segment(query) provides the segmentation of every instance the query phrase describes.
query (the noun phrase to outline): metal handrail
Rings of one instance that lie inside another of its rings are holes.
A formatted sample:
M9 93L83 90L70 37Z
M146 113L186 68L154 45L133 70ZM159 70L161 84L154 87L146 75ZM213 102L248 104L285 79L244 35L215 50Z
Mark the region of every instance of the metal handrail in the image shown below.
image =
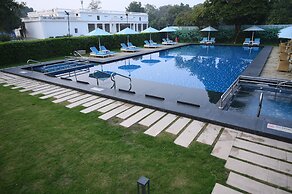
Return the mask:
M263 91L260 95L259 102L258 106L257 117L259 117L261 112L263 99Z
M27 64L29 64L31 62L38 63L42 63L42 62L31 59L29 59L28 61L27 59Z
M239 80L239 76L229 87L223 94L224 95L221 95L219 102L219 109L223 109L224 108L223 103L230 94L234 92L234 89L238 86Z

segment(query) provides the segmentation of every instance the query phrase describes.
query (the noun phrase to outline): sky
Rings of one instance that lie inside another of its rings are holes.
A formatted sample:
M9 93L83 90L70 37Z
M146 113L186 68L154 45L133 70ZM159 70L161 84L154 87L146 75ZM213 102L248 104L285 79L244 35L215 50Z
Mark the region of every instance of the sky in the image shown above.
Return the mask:
M81 6L81 0L15 0L18 2L26 2L26 3L28 7L32 7L33 9L38 11L43 10L47 10L55 8L77 9L82 7ZM184 0L178 1L180 0L135 0L142 3L142 5L149 4L155 5L157 7L170 4L172 5L174 4L178 4L182 3L185 4L189 4L191 7L196 4L204 2L204 0ZM133 0L101 0L101 6L103 10L125 11L125 7L127 7ZM88 6L91 1L92 0L83 0L83 2L84 8L88 8Z

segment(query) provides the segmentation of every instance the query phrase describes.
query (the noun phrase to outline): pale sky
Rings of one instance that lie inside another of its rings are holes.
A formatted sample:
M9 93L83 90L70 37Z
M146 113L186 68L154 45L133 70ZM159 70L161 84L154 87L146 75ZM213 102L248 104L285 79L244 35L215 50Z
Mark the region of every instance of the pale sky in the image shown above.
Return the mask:
M42 10L46 10L56 8L76 9L81 8L81 0L15 0L18 2L26 2L26 3L28 7L32 7L33 9L38 11ZM155 5L157 7L170 4L172 5L175 4L179 4L181 3L188 4L192 7L194 5L204 2L204 0L152 0L135 0L142 3L142 5L149 4ZM103 10L125 11L125 7L127 7L133 0L101 0L101 6ZM88 8L88 6L91 1L92 0L83 0L84 8Z

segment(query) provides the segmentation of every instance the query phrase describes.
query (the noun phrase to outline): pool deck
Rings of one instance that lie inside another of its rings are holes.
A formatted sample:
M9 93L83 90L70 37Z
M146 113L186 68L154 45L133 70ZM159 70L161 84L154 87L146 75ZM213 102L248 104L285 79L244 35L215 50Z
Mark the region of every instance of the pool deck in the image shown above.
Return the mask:
M236 129L247 132L274 138L289 142L292 142L292 133L288 131L292 125L292 121L288 121L284 123L284 130L278 130L274 128L268 128L269 124L279 124L263 118L255 118L237 113L234 112L222 111L214 104L210 107L200 103L194 95L197 91L191 90L186 91L182 88L171 86L165 87L159 87L159 84L142 94L137 94L124 91L116 90L85 84L60 79L53 77L45 76L41 73L24 70L23 68L28 66L24 66L5 69L3 71L21 76L38 80L64 87L100 96L133 104L144 107L174 114L193 119L199 120L203 122L209 122L214 124ZM259 54L246 70L244 73L247 75L259 76L273 47L268 46L263 48ZM116 57L112 57L103 59L97 58L90 59L90 60L101 63L110 62L114 61L151 53L171 48L183 46L189 44L180 44L172 46L164 46L158 49L143 49L139 52L135 53L119 53ZM183 98L182 103L179 103L173 96L173 92L174 90L176 95ZM161 95L157 95L158 90Z

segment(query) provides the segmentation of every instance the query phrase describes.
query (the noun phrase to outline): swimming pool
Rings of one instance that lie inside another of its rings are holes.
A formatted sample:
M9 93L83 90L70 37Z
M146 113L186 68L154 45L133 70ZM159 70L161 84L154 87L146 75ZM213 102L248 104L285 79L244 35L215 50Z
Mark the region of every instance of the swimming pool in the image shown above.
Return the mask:
M201 89L221 93L225 91L232 83L246 68L250 64L260 51L261 48L253 48L233 46L214 46L192 45L176 48L133 58L106 64L93 68L92 71L96 70L116 72L120 74L128 76L134 79L144 80L149 81L183 87Z

